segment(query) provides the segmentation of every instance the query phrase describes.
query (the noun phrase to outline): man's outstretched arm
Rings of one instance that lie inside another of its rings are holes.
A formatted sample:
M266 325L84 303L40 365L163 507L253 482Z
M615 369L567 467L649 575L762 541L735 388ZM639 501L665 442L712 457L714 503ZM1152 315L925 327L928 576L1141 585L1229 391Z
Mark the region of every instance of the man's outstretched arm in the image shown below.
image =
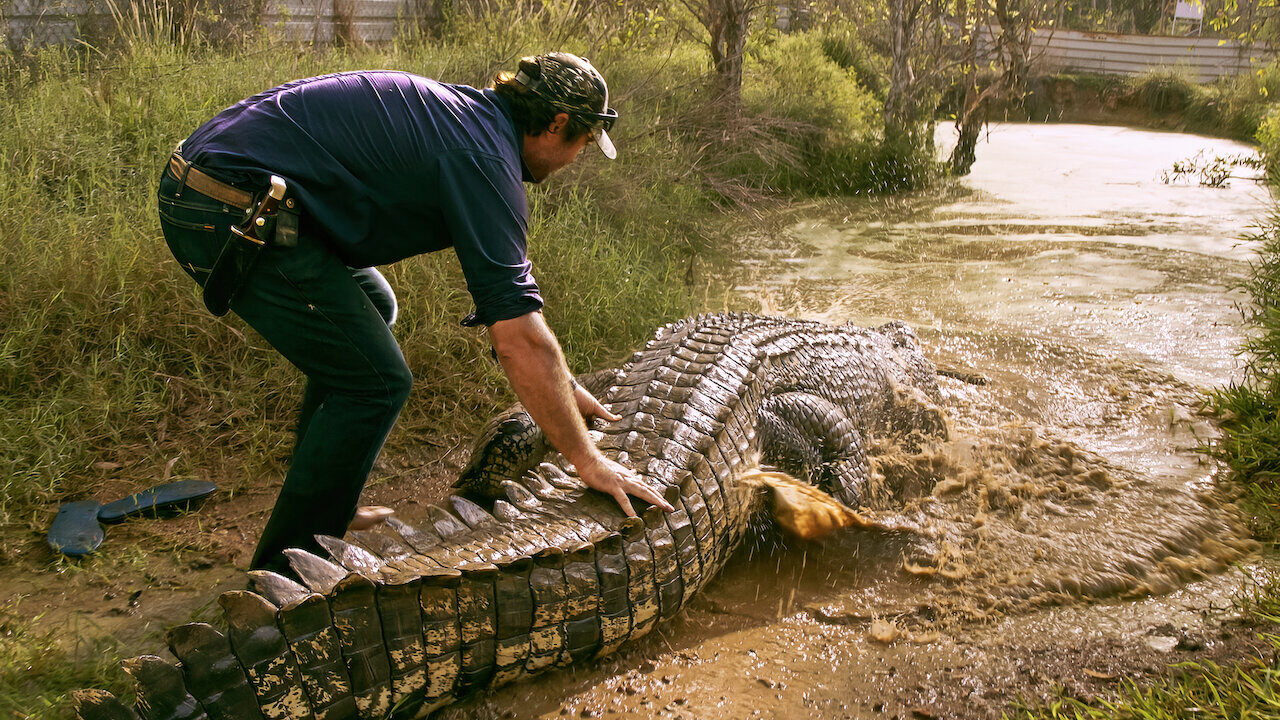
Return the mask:
M588 436L584 416L618 420L582 388L575 389L558 342L544 320L541 312L532 312L517 318L497 322L489 327L490 338L500 363L519 399L551 444L575 466L580 477L587 486L612 496L628 516L635 516L628 494L658 506L669 512L673 509L663 498L629 469L604 456Z

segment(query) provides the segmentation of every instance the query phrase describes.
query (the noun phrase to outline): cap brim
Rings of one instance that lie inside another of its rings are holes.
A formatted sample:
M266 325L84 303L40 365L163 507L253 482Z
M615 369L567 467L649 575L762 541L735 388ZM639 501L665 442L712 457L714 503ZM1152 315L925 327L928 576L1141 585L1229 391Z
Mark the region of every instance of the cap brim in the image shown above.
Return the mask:
M600 128L592 129L592 134L595 141L604 155L611 160L616 158L617 152L615 147L605 130Z

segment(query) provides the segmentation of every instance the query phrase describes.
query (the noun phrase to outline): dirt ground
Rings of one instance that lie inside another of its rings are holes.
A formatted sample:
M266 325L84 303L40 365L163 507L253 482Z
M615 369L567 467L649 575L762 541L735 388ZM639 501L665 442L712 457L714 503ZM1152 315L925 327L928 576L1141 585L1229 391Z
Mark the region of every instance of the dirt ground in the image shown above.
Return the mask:
M1064 599L1061 606L1037 606L940 623L915 599L930 596L942 579L906 573L903 561L910 539L863 530L821 543L790 544L763 528L760 540L740 552L722 576L673 621L615 655L588 666L565 669L466 701L440 713L445 718L661 717L666 718L995 718L1021 699L1034 703L1062 693L1088 698L1108 694L1124 679L1141 681L1165 675L1170 664L1192 660L1234 661L1256 655L1260 646L1254 629L1231 604L1243 576L1235 570L1189 584L1171 593L1134 602L1091 603ZM102 551L79 562L54 557L40 533L29 531L18 560L0 569L0 606L38 631L56 633L72 653L103 652L99 638L114 638L121 653L163 653L163 629L195 618L216 622L216 594L247 587L243 573L277 485L231 496L217 495L195 512L179 518L134 520L108 528ZM432 500L441 497L464 457L457 448L416 459L392 458L389 463L430 469L393 483L373 482L365 500L394 507L410 522ZM852 577L861 588L878 588L874 614L860 611L834 591ZM1254 557L1248 567L1265 574L1269 565Z

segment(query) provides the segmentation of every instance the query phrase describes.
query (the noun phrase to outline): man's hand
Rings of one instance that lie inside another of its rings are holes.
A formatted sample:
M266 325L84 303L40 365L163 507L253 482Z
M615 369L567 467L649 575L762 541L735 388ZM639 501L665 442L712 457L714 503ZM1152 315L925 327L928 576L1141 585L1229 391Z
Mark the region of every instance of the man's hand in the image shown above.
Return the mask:
M637 476L633 471L606 457L597 453L594 461L577 467L579 476L588 487L612 496L627 516L632 517L636 516L628 494L661 508L667 512L671 512L675 509L668 503L652 488Z
M614 414L604 407L593 395L574 381L573 386L575 403L579 412L590 428L592 420L598 419L610 422L615 422L621 419L621 416Z
M495 323L488 329L496 354L519 399L553 446L575 465L580 477L587 486L611 495L628 516L635 516L628 494L671 512L673 507L630 470L603 456L590 438L583 418L601 418L610 422L621 418L607 410L585 389L571 387L571 378L557 342L538 311L523 316Z

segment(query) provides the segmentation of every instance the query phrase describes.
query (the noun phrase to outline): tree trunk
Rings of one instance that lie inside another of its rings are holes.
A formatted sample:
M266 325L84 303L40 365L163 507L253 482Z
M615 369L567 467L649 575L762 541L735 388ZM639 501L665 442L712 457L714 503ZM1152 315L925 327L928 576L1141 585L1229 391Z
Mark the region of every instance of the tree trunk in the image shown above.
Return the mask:
M884 113L885 138L889 143L910 137L915 120L912 110L915 77L910 58L911 46L919 7L915 0L889 0L890 18L890 49L891 55L890 86L885 100Z
M978 92L972 72L966 84L965 96L955 122L958 135L957 143L949 159L950 172L956 176L967 175L976 159L976 143L981 132L987 121L989 98L988 92Z
M1014 97L1021 98L1025 91L1030 68L1030 58L1032 31L1029 8L1011 4L1010 0L995 0L995 17L1000 28L997 46L1004 65L1001 81L1004 86L1004 91Z
M719 88L728 105L735 107L740 103L744 58L750 20L750 8L746 0L711 0L707 7L708 15L703 21L710 35L710 49Z

